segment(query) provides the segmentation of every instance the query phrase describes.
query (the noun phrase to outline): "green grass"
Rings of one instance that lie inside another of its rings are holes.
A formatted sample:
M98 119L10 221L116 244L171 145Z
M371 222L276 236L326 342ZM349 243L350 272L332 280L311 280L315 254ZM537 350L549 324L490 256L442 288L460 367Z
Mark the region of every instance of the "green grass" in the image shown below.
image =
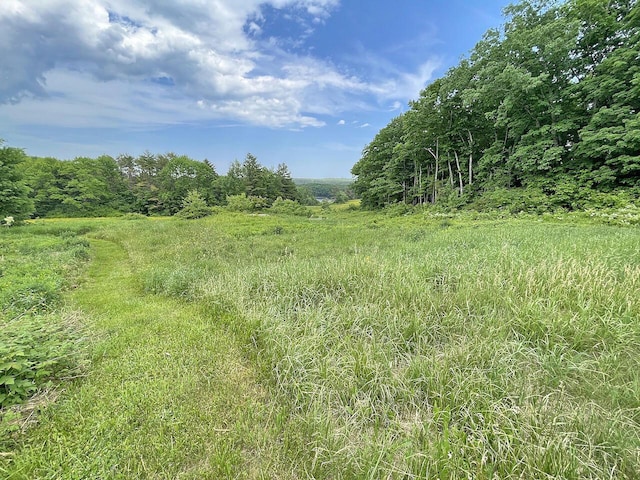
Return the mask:
M95 341L89 377L70 384L55 404L46 408L19 447L0 461L0 472L14 478L635 478L640 466L640 230L632 227L615 227L551 218L491 219L421 214L399 217L362 212L332 211L315 218L221 213L192 223L174 219L98 220L91 236L95 256L85 284L67 297L70 304L86 313Z
M78 237L78 231L31 225L27 227L4 227L0 229L0 332L0 408L4 409L0 414L0 450L10 439L10 433L17 431L21 416L16 410L8 408L23 402L32 395L52 388L55 380L79 374L81 364L82 324L74 312L60 310L61 291L72 283L88 256L88 241Z

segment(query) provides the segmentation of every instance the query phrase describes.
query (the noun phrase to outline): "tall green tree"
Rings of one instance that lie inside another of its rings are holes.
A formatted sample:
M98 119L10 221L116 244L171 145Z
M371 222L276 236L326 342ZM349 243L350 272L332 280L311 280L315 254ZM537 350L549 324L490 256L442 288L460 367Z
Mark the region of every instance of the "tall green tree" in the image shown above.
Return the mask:
M4 146L4 142L0 139L0 220L10 216L17 220L22 220L28 218L33 211L33 203L29 196L29 189L24 182L22 171L20 170L27 157L22 149L12 147Z
M49 157L44 158L30 157L24 162L24 175L25 181L30 189L30 196L34 203L34 210L33 215L37 217L42 217L53 216L62 214L61 206L66 195L64 189L67 181L62 177L61 172L63 165L61 161L57 159Z
M292 178L292 176L287 165L281 162L278 166L273 176L274 188L273 188L275 196L290 200L299 200L300 198L297 188Z
M239 195L245 192L244 182L242 176L242 166L238 160L234 160L230 165L226 175L221 177L219 181L220 188L225 198L228 196L232 196Z
M193 191L197 191L204 200L212 204L216 201L215 194L216 190L217 174L212 166L189 158L185 156L178 156L170 159L159 173L161 191L160 195L164 205L170 214L174 214L182 208L184 200L189 192Z
M497 190L518 188L527 191L527 198L550 197L543 203L573 209L589 188L605 192L623 188L640 192L640 24L638 0L524 0L506 8L503 28L488 31L466 59L426 87L401 120L395 118L375 136L351 171L358 177L354 185L365 206L375 207L398 201L416 203L449 201L455 196L457 205Z
M580 96L587 121L579 131L580 139L575 148L574 160L578 168L589 173L583 175L591 185L605 189L637 186L640 179L640 61L640 16L637 1L623 0L612 2L598 2L591 0L579 0L569 4L570 15L580 22L580 40L574 54L582 63L583 74L576 89Z
M262 197L267 198L269 187L269 177L267 169L260 164L255 156L250 153L248 153L242 165L242 178L247 196Z

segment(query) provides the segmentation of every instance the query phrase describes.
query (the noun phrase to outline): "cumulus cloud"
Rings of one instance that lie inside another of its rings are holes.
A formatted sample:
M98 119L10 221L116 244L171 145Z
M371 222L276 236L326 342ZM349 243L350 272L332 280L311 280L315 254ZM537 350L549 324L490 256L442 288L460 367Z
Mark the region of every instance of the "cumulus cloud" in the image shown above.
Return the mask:
M346 124L345 120L339 120L337 123L337 125L344 125Z
M263 9L266 4L275 9L290 9L314 26L323 23L339 5L339 0L187 0L179 2L159 2L152 0L3 0L0 13L0 110L18 122L46 121L51 116L77 126L91 122L103 124L118 123L142 124L221 119L274 127L319 127L325 124L319 117L338 114L346 105L367 105L366 95L376 99L402 98L410 90L414 94L433 71L434 66L426 64L416 73L403 73L383 83L346 74L326 61L288 51L262 35Z

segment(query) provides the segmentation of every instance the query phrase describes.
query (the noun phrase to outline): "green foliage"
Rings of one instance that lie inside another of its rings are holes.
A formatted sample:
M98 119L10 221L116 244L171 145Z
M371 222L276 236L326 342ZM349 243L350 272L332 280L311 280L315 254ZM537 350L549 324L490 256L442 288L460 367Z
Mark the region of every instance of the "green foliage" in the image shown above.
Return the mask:
M390 217L396 217L408 215L413 214L415 211L414 207L408 204L399 202L393 204L387 205L384 209L384 214Z
M3 332L3 339L0 343L0 408L6 408L24 401L39 389L52 385L53 381L78 373L79 363L79 347L82 337L82 327L70 316L66 317L59 315L34 315L30 314L10 319L0 319L0 326Z
M226 208L231 211L240 212L253 212L269 208L270 205L269 200L263 197L249 196L243 192L242 194L229 196L227 198L227 203Z
M22 402L39 389L51 385L52 381L77 372L81 350L79 346L83 331L74 314L59 314L61 291L88 256L88 243L74 232L49 230L42 233L34 231L35 227L28 225L0 233L4 249L0 261L0 374L0 409ZM0 433L8 426L4 422L0 424ZM4 416L5 410L0 410L0 417Z
M231 211L242 212L249 212L253 211L253 203L250 198L247 197L246 193L240 193L242 194L228 196L226 200L226 208Z
M68 216L111 216L123 213L137 213L145 215L172 215L180 210L189 191L197 190L208 205L222 205L225 198L243 194L252 199L253 210L267 208L279 197L290 200L297 200L301 198L286 164L279 164L276 170L267 169L260 164L255 156L248 154L244 163L233 162L226 176L219 176L209 160L201 162L171 153L155 155L147 151L139 156L121 155L114 159L105 155L96 159L80 158L70 161L62 161L52 158L25 158L25 182L31 190L26 189L35 204L34 217ZM12 181L12 188L17 188L18 182ZM24 156L20 150L16 150L18 156Z
M416 204L430 203L460 208L471 202L475 208L507 208L513 211L536 211L559 208L582 209L603 200L584 192L608 193L622 189L633 190L640 180L640 91L638 87L640 31L636 1L608 2L588 0L572 0L565 2L524 0L505 9L505 22L501 30L490 30L465 59L423 90L408 112L393 120L375 136L351 171L357 178L353 187L361 195L364 208L378 208L397 202Z
M485 193L474 201L472 207L479 210L504 209L510 213L517 213L521 212L528 213L542 213L550 209L550 203L549 198L541 189L532 187L527 188L513 189L499 188Z
M31 195L35 205L34 215L39 217L54 216L110 216L129 210L132 199L126 183L119 170L116 160L106 155L96 159L84 158L77 158L71 161L62 161L51 158L28 158L25 163L25 180L32 190Z
M211 214L212 211L201 194L196 190L190 190L182 202L182 208L176 214L176 216L185 219L193 219L202 218Z
M310 206L317 206L320 202L316 198L313 193L313 191L305 186L297 186L299 202L303 205Z
M283 199L279 197L273 203L269 210L274 213L307 217L311 216L311 211L308 207L304 206L297 202L292 200L287 199Z
M119 217L125 220L144 220L148 218L144 215L139 213L127 213Z
M22 150L6 146L2 146L4 142L0 138L0 219L11 217L15 220L19 221L29 217L33 210L33 203L29 198L29 189L25 184L22 172L26 156Z
M640 207L633 205L625 205L627 206L616 208L611 208L587 209L585 213L587 215L592 219L597 220L603 223L610 225L626 226L629 225L640 225Z
M205 194L199 193L202 201L213 203L219 201L214 191L218 176L212 166L183 156L171 158L159 174L161 190L161 196L163 204L170 214L174 214L185 207L184 203L192 192L196 190ZM192 198L188 201L191 203L196 199Z

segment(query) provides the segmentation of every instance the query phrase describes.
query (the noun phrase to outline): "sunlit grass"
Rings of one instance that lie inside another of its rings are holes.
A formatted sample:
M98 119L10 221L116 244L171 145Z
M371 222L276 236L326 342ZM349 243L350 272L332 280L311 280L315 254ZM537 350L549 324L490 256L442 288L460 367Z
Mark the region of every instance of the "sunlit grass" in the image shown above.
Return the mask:
M95 328L112 338L98 348L95 379L86 382L86 425L73 428L67 456L87 444L86 455L96 455L92 472L108 472L109 457L122 468L114 471L158 478L292 477L296 478L634 478L640 469L640 235L637 229L529 219L471 219L452 216L416 215L401 217L333 210L319 219L222 213L193 223L171 219L114 222L94 235L122 246L126 255L109 268L129 269L115 293L88 287L74 297L85 310L99 312ZM36 453L33 446L16 464L28 465L51 449ZM88 438L97 421L107 438L92 443ZM107 396L104 404L95 400L108 387L125 397ZM211 440L221 428L225 442ZM120 280L104 278L101 289ZM55 427L67 437L68 424ZM116 413L98 422L106 409ZM34 438L48 438L44 430Z

